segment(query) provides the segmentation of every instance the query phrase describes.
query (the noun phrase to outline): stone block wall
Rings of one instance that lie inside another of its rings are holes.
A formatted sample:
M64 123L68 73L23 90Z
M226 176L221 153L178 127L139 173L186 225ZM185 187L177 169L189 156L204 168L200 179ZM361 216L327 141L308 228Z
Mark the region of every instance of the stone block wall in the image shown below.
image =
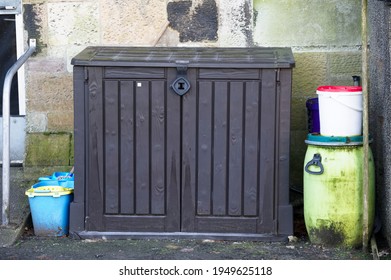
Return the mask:
M155 46L248 47L246 46L292 47L296 62L293 80L292 118L291 183L297 186L302 186L302 168L306 147L304 143L307 132L307 115L305 103L308 98L315 97L316 88L320 85L329 84L341 85L352 84L352 75L360 75L361 70L360 33L360 0L299 0L293 1L277 0L139 0L25 0L24 7L25 37L35 37L38 41L38 53L28 61L26 72L27 122L26 165L47 165L61 157L65 157L59 161L73 165L72 148L66 148L53 159L40 158L40 150L36 145L41 142L61 141L63 146L72 147L73 114L72 66L70 64L71 58L88 45Z
M108 0L25 0L23 4L23 14L25 29L25 38L37 38L37 53L28 60L26 68L26 84L27 132L25 166L49 165L56 161L65 165L73 165L73 137L73 87L71 58L87 46L94 45L148 46L246 46L252 43L252 1L246 0L233 1L225 0L137 0L133 1L121 0L114 1ZM41 153L41 149L58 140L61 151L53 150L49 153Z
M315 98L317 87L323 85L353 85L353 75L361 76L361 0L332 0L328 1L316 0L298 0L294 1L274 0L254 0L254 19L253 36L255 44L261 46L292 47L296 62L293 77L293 87L291 123L291 184L298 188L302 187L304 156L307 148L304 141L308 132L308 126L306 102L309 98Z

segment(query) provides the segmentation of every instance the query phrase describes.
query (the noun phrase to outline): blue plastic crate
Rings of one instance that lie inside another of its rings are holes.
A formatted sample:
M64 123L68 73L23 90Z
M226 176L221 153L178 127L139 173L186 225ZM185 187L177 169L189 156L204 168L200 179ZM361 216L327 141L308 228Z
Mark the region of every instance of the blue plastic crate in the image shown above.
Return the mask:
M73 189L60 187L43 187L31 188L24 193L28 196L34 230L34 234L38 236L63 236L69 234L69 210L70 204L73 200Z

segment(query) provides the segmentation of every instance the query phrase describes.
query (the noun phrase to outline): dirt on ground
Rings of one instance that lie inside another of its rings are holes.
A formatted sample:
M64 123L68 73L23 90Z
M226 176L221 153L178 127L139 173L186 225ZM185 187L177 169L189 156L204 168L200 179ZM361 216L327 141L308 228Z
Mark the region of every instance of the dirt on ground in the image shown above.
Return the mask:
M226 241L216 240L166 239L113 240L94 239L90 240L82 240L69 237L39 237L34 235L32 225L27 226L25 232L17 242L10 247L0 249L0 260L7 260L127 260L370 260L375 258L371 250L365 251L361 248L354 249L322 246L311 244L308 238L304 224L303 217L300 213L295 215L295 235L285 242ZM379 239L377 256L381 259L390 259L390 249Z

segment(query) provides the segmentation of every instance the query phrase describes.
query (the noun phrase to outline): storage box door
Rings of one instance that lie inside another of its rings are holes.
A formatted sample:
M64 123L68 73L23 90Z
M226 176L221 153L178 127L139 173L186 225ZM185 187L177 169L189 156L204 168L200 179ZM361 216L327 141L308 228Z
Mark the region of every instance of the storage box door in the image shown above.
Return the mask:
M171 110L166 108L179 108L180 99L176 96L167 93L167 84L165 80L103 79L101 68L90 68L88 86L88 143L87 202L87 221L86 229L90 231L144 231L179 231L179 166L180 162L179 139L179 110Z
M182 149L183 155L182 178L182 230L192 232L255 233L274 233L276 230L274 221L275 203L274 187L275 183L275 150L276 118L276 87L274 70L264 70L264 83L259 80L200 80L197 84L197 90L183 97L183 104Z

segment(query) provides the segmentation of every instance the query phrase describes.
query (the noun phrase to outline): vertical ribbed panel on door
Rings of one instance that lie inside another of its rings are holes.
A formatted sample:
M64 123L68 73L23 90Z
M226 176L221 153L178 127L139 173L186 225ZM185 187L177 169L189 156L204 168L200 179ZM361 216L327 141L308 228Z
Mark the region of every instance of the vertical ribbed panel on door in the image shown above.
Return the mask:
M167 83L164 79L154 80L137 80L102 78L102 68L89 69L89 98L88 102L89 118L88 132L90 153L88 163L90 171L88 175L88 230L113 231L179 231L178 213L179 209L179 149L178 144L179 138L179 112L168 108L179 108L179 99L175 96L167 94ZM109 72L105 75L111 77Z
M274 189L269 187L274 185L275 144L276 83L274 70L266 70L262 73L268 82L262 83L258 80L221 80L200 79L198 83L198 89L196 94L186 96L183 100L183 156L184 160L183 193L182 226L184 231L212 232L253 233L267 232L272 234L275 230L274 223ZM228 79L221 72L213 73L209 71L207 76L219 75L221 79ZM253 70L253 77L259 77L259 70ZM268 79L269 74L275 77ZM251 78L251 74L245 77Z

